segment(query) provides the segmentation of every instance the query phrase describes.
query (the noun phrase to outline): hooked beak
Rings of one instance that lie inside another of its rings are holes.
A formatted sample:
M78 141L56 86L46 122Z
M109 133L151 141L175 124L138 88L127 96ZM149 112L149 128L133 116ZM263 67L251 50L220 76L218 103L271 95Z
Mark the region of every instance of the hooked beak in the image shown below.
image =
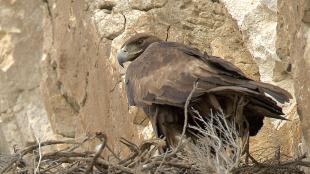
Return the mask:
M128 51L128 50L126 46L124 46L124 47L118 50L117 53L117 58L120 65L124 68L124 65L123 65L125 62L132 61L140 55L143 51L143 49L139 49L139 50L135 52L132 51Z
M118 50L117 53L117 59L119 64L124 68L124 65L123 65L127 60L128 56L128 52L127 52L126 48L122 48Z

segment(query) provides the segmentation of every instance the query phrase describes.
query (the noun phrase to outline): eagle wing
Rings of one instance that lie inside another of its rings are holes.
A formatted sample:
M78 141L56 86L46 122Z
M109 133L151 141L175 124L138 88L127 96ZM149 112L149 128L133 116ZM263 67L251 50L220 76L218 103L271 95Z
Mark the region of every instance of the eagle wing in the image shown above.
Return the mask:
M126 88L129 104L131 105L143 107L147 105L158 104L183 107L186 100L193 88L193 84L198 80L198 85L192 97L192 100L208 92L219 93L218 87L226 86L223 91L244 93L250 95L253 93L257 96L261 95L259 100L267 100L270 104L275 105L274 101L267 97L264 93L267 93L282 103L289 100L290 94L278 87L271 85L251 80L238 68L229 62L221 58L210 56L205 53L202 53L198 50L179 43L171 42L157 42L152 44L136 59L128 66L125 79L126 83ZM281 110L279 107L275 110Z

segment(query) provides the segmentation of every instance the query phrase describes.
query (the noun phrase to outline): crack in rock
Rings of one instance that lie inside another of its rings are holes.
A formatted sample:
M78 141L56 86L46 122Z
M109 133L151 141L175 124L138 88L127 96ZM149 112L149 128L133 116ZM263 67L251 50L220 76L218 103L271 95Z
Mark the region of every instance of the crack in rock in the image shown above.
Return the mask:
M84 88L85 92L85 93L82 100L80 104L80 107L84 107L86 103L88 96L88 92L87 94L89 79L88 80L89 76L89 72L86 73L85 82L85 90Z
M147 12L153 9L156 9L161 8L165 6L167 4L168 0L159 0L154 2L147 0L129 0L129 4L131 8L136 10L143 11Z
M165 41L168 41L169 37L169 33L171 26L170 24L167 28L166 33L167 31Z
M65 100L66 102L75 113L76 114L78 114L80 110L80 106L74 97L67 95L69 94L65 91L63 83L59 81L57 81L57 87L59 90L62 96Z
M114 2L109 1L105 1L103 2L98 5L98 9L103 10L104 10L105 13L110 14L111 14L113 9L116 5Z

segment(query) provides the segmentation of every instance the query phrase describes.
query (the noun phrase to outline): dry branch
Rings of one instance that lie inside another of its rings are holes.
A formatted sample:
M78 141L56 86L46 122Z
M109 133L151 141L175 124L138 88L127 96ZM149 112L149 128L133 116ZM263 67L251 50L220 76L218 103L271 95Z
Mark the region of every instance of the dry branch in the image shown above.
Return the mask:
M110 161L102 157L101 153L106 150L108 154L113 152L104 147L108 143L105 134L97 134L96 139L100 140L100 148L96 151L84 151L79 147L82 143L71 141L48 141L40 143L40 147L53 146L60 144L65 144L70 147L59 150L51 150L47 153L42 150L41 153L41 161L37 172L41 174L72 173L82 174L89 173L122 173L126 174L141 173L148 173L152 174L156 172L161 173L204 173L197 162L193 161L185 146L181 146L178 153L171 151L162 154L156 155L157 152L164 143L161 139L148 140L139 145L133 143L126 139L122 139L123 144L130 150L130 154L124 157L118 156L120 161ZM262 157L266 160L259 160L259 164L246 164L241 160L239 165L234 167L231 171L233 173L281 173L289 174L287 173L299 174L303 173L300 167L310 167L310 162L305 160L305 155L295 158L288 158L278 150L272 158L270 156ZM37 166L27 162L27 159L34 159L37 163L40 158L38 151L39 145L37 144L26 148L10 156L0 156L0 169L1 173L10 173L23 174L32 173ZM206 159L198 156L196 160L204 160ZM205 155L213 153L205 153L205 151L198 152ZM196 147L196 151L201 145L201 144ZM88 138L85 142L89 141Z

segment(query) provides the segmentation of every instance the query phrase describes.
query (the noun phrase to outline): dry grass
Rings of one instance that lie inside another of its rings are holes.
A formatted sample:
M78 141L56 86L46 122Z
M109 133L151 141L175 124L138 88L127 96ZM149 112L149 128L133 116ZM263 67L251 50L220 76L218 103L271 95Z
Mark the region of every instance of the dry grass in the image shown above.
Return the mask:
M184 149L183 158L189 161L193 166L197 173L206 174L204 173L225 174L231 173L236 174L302 174L305 172L301 169L310 167L310 162L306 160L306 155L294 157L281 153L280 147L264 147L251 153L251 156L254 156L258 159L255 159L250 162L246 159L246 155L242 155L246 147L244 142L242 142L242 138L238 136L236 125L233 120L227 121L224 114L220 113L212 114L209 115L210 120L206 121L196 110L196 119L201 123L200 126L189 126L190 129L198 131L200 133L198 141L194 143L191 143ZM265 152L272 152L266 154Z
M211 113L209 121L205 121L201 115L195 110L197 116L196 119L203 124L200 126L188 126L193 130L197 131L200 133L198 141L195 143L190 143L189 149L186 152L187 158L193 163L200 173L217 173L226 174L231 173L232 170L238 167L240 162L243 150L242 142L238 135L236 127L234 122L228 122L225 118L224 114L219 113L215 114Z

